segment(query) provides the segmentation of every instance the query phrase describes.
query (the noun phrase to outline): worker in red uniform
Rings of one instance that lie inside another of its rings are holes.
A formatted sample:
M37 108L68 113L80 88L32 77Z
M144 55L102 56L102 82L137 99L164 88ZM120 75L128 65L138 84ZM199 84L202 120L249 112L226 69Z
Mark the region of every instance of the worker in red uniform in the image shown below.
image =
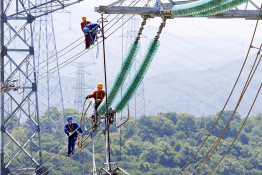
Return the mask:
M103 85L104 84L100 83L97 86L97 91L95 91L90 95L87 96L86 99L90 98L94 98L95 100L95 110L97 110L97 109L103 100L106 95L106 93L103 89L102 91ZM92 115L92 119L94 123L97 123L98 122L98 118L96 113L96 111L94 115ZM97 126L98 125L95 125L95 129Z
M95 100L95 105L96 103L95 108L97 109L103 100L106 95L106 93L103 89L102 91L103 85L104 84L100 83L97 85L97 91L95 91L90 95L87 96L86 99L90 98L94 98Z
M85 39L86 47L84 48L88 49L90 46L91 42L91 38L89 34L87 34L86 36L85 34ZM81 28L83 32L85 33L83 30L85 27L87 25L91 23L90 21L86 21L86 17L84 17L86 16L82 17L83 22L81 24Z

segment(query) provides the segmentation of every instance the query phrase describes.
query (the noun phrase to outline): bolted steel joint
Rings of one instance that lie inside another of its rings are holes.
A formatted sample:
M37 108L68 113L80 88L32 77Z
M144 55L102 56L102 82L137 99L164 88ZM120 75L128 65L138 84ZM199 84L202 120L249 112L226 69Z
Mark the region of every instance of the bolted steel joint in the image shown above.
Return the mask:
M6 56L7 54L7 47L3 46L1 52L1 56Z
M34 47L29 47L29 49L30 55L34 55Z
M5 132L6 130L6 129L3 125L1 128L1 132Z
M7 23L7 18L5 14L2 14L1 16L1 20L2 19L4 23Z
M35 17L29 14L27 16L27 23L32 23L35 19Z
M37 92L37 85L34 81L34 83L32 83L32 90L33 92Z
M36 131L39 133L41 131L41 127L40 126L36 126Z

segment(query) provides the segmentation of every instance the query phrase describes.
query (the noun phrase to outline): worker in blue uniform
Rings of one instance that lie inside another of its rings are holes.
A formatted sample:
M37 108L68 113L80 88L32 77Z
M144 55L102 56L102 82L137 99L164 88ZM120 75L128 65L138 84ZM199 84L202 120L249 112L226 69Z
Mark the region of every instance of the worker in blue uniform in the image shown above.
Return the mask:
M97 39L97 34L100 34L100 28L101 28L99 24L95 23L90 23L86 25L83 30L85 34L86 35L90 35L91 41L90 45L93 45L94 43ZM88 47L89 49L89 46Z
M68 122L69 123L64 126L64 132L69 136L68 139L68 154L66 154L66 156L70 156L71 153L74 154L74 150L75 142L77 138L78 133L73 131L78 130L81 134L81 136L83 132L81 128L77 123L73 123L73 118L72 116L68 116L67 120Z

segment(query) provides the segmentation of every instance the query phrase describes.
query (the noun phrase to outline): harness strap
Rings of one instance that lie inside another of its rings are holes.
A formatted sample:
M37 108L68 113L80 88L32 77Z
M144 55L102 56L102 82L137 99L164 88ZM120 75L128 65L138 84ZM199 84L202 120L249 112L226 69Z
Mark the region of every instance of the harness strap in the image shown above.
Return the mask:
M96 96L95 100L99 99L98 98L98 91L96 91ZM101 100L103 98L103 94L101 90ZM98 103L100 103L99 101Z
M68 123L68 127L71 133L72 131L73 133L73 123L72 125L72 129Z

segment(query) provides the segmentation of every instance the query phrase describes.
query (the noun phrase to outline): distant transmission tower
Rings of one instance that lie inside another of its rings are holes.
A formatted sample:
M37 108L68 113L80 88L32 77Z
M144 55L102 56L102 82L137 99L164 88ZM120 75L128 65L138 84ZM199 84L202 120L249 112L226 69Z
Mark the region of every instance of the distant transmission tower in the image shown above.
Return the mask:
M76 81L76 85L74 89L76 90L75 93L74 108L78 110L80 112L82 111L85 98L87 94L86 93L86 89L90 89L91 87L86 84L85 77L87 74L91 74L87 72L86 73L85 68L88 66L95 64L96 63L80 62L75 62L71 64L77 67L76 77L77 75Z
M39 92L38 90L39 104L39 110L41 114L46 114L48 119L42 124L42 128L48 131L52 131L56 128L58 124L65 122L64 110L64 106L61 82L60 77L60 73L59 69L51 74L49 70L59 65L58 61L56 43L53 22L53 17L51 12L50 14L41 17L35 20L33 28L34 33L35 53L35 58L37 62L38 67L37 68L37 74L40 75L44 73L49 73L44 79L39 80L38 84ZM61 111L59 116L54 116L54 113L57 113L57 111ZM40 64L41 62L46 60L45 64Z
M144 91L144 86L143 81L142 81L134 96L133 97L130 102L129 105L131 116L133 116L136 120L136 118L146 114L145 98ZM130 43L134 41L136 37L140 26L140 22L141 20L136 15L130 20L129 20L127 25L126 32L122 37L126 37L125 53L127 53ZM129 74L129 81L131 81L131 79L134 75L141 61L141 49L140 49L134 62ZM142 35L141 38L146 37Z

